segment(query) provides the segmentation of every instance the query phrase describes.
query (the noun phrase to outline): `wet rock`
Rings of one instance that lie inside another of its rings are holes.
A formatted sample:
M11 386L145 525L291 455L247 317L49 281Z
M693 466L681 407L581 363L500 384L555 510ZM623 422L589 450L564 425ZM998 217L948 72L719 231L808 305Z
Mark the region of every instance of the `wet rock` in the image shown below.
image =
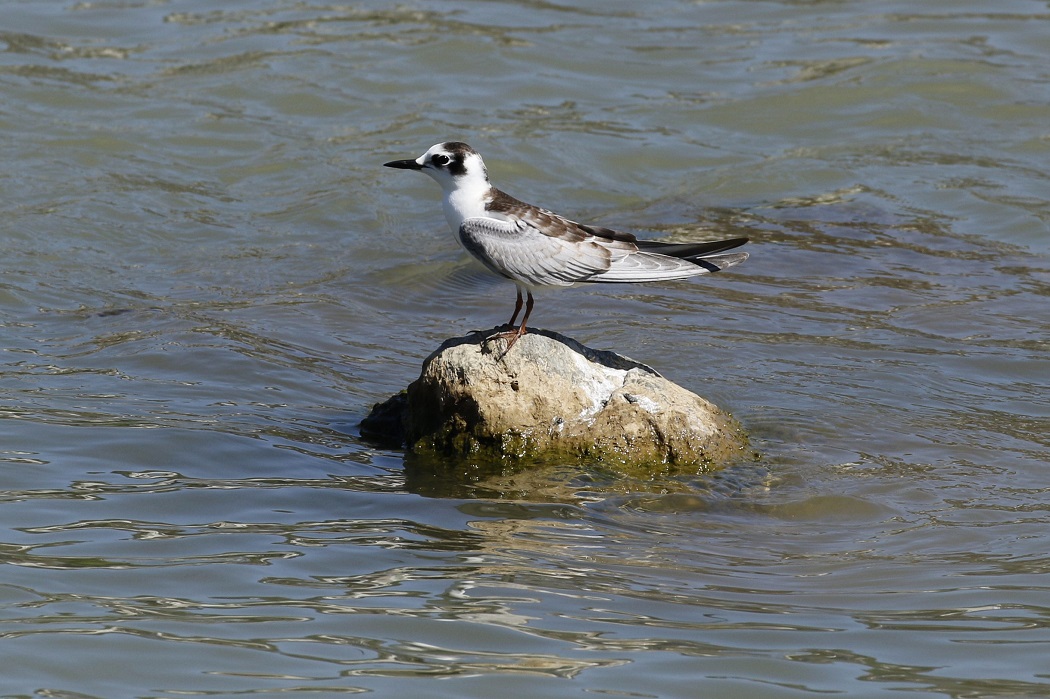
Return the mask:
M744 455L748 442L739 424L717 406L667 380L650 367L614 353L594 350L557 333L530 330L505 355L506 340L484 341L487 331L448 340L425 360L420 377L403 392L378 405L362 424L362 435L389 445L404 444L415 456L464 457L474 461L600 462L638 474L664 472L693 472L721 466Z

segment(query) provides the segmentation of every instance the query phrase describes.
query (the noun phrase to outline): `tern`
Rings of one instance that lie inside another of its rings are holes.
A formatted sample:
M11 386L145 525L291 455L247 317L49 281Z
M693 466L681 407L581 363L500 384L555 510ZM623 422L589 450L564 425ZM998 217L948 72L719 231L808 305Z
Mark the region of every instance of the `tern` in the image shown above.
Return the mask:
M504 355L524 333L534 305L533 289L550 286L570 286L580 283L618 283L666 281L713 273L747 260L748 252L725 252L746 244L749 238L736 238L718 241L676 244L639 240L632 234L601 227L581 224L546 209L527 204L492 186L482 156L465 142L452 141L436 144L417 158L384 162L386 167L424 172L443 188L443 209L447 222L463 247L491 271L516 283L517 293L515 308L507 329L489 337L509 339ZM524 303L525 313L519 326L514 325Z

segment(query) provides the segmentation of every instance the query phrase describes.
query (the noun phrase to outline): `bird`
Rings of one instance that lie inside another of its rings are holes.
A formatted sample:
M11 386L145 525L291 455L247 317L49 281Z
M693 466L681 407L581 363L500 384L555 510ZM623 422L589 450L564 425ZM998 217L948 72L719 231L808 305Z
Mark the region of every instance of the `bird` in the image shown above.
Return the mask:
M746 237L716 241L676 244L636 239L634 234L575 222L555 212L520 201L491 185L483 157L465 142L449 141L435 144L417 158L384 162L385 167L423 172L442 187L444 216L463 248L494 273L515 282L517 290L515 308L507 329L489 336L486 341L502 337L508 340L504 356L525 333L534 305L533 289L552 286L568 287L579 283L618 283L668 281L717 272L747 260L748 252L728 252L749 242ZM514 326L524 304L525 312L520 325Z

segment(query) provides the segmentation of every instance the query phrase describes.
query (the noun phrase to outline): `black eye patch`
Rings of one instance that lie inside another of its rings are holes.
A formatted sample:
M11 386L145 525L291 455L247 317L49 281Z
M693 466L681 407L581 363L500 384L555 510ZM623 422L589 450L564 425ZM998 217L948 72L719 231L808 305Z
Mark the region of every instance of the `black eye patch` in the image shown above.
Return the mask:
M442 154L434 154L431 159L432 164L437 167L441 167L446 165L450 162L450 158L446 155Z

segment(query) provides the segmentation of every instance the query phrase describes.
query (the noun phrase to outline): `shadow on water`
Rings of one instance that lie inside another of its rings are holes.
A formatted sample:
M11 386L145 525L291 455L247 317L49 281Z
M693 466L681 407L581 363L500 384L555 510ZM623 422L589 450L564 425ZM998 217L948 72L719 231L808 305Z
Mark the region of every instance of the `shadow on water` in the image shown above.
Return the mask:
M650 478L630 477L613 467L595 464L521 463L483 463L467 460L441 460L409 454L404 457L405 488L410 492L428 497L509 500L528 502L582 503L637 494L656 496L669 493L694 494L700 498L712 493L724 494L727 488L742 492L751 488L767 487L769 475L763 467L753 464L732 465L719 472L669 475L656 465Z

